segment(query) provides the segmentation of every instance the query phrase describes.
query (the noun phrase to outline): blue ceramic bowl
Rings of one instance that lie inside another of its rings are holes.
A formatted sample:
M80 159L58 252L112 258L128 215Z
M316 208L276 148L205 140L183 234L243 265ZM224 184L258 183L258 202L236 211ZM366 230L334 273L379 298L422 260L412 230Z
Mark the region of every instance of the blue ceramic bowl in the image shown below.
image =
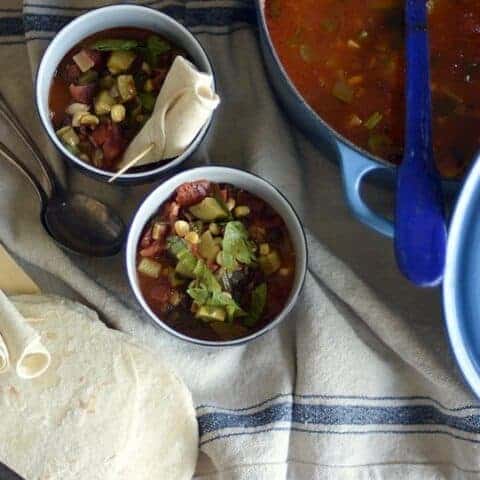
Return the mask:
M480 155L470 171L459 196L451 221L447 248L446 263L443 286L443 302L446 327L452 350L464 377L476 396L480 398L480 247L480 216L479 212L480 200Z

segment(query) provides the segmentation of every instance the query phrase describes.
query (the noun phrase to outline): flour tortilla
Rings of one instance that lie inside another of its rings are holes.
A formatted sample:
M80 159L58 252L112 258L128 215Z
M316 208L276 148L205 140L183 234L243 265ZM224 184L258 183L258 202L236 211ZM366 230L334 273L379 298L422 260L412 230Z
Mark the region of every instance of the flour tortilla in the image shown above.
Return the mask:
M143 349L126 335L108 329L91 310L78 304L55 297L24 296L13 299L17 308L24 316L44 319L34 324L53 359L49 368L40 378L25 381L10 373L0 376L0 460L14 469L27 480L143 480L161 478L172 480L190 479L193 475L198 451L198 429L190 393L180 380L152 353Z

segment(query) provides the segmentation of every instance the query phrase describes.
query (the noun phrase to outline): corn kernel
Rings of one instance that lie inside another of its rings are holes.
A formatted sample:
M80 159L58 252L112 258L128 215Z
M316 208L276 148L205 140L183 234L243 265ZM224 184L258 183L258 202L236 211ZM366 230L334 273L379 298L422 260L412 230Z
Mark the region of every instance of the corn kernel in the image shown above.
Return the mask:
M174 229L177 235L181 237L184 237L189 233L190 229L189 223L183 220L177 220L174 225Z
M234 209L236 201L232 198L228 198L226 202L226 205L229 211L232 211Z
M96 116L92 114L87 113L83 115L82 115L79 121L81 126L82 125L95 126L99 124L99 118Z
M235 217L239 218L242 217L248 216L250 213L250 208L247 206L242 206L244 205L235 207L234 212Z
M200 238L197 232L191 231L185 235L185 240L190 243L193 244L197 244L200 242Z
M279 274L280 275L285 277L290 275L291 271L289 268L283 267L284 268L280 268L278 272Z
M118 123L122 122L125 118L126 114L126 110L124 106L120 104L116 104L112 106L110 114L113 122Z
M182 297L180 293L176 290L173 290L170 295L169 299L169 303L174 306L175 306L179 305L182 299Z
M215 223L210 223L209 226L209 230L212 234L213 235L218 235L220 232L220 227Z
M144 72L148 75L151 74L151 70L150 65L146 62L142 62L141 68L143 72Z
M270 252L270 247L268 243L262 243L261 245L260 243L259 251L260 255L268 255Z
M154 90L154 86L152 81L151 79L147 79L144 84L143 88L145 92L151 92Z

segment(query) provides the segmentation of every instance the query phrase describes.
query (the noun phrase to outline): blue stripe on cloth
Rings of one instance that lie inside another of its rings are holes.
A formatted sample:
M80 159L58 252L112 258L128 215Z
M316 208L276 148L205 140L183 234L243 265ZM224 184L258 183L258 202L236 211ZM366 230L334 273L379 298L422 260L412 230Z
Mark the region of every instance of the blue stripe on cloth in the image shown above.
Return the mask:
M95 4L91 5L85 5L81 7L71 6L64 6L31 2L24 2L24 8L52 10L77 11L84 11L94 9L100 6L107 6L109 3L102 5ZM250 6L253 8L254 4L253 0L232 0L227 2L224 0L210 0L208 7L202 7L210 9L212 8L225 7L224 3L237 4L240 6ZM155 6L161 8L161 4L166 0L149 0L141 3L127 2L128 3L136 4L142 6L151 7ZM197 0L196 2L187 2L190 3L196 3L195 7L184 4L184 8L201 8L198 4L202 2ZM185 0L174 2L169 3L185 4ZM212 2L219 3L218 7L210 5ZM10 11L20 11L20 9L13 9ZM113 0L110 4L114 4Z
M280 398L291 397L304 400L309 399L313 399L344 400L380 401L428 401L444 410L454 412L458 412L475 409L480 409L480 405L464 405L460 407L448 407L431 397L425 396L379 396L357 395L338 395L316 394L299 394L286 393L282 394L278 394L251 406L235 408L227 408L211 404L202 404L196 407L197 410L204 409L212 409L216 411L240 412L254 409Z
M227 26L240 23L255 24L255 13L254 9L247 6L240 8L215 7L210 9L202 8L195 9L176 6L168 6L160 9L158 9L189 27L197 27L201 26L210 27L216 27ZM56 32L76 17L73 16L53 15L26 14L21 17L6 17L0 18L0 36L23 35L31 31L42 32Z
M273 427L252 431L244 431L222 434L200 441L200 446L204 446L204 445L217 440L246 435L252 435L279 431L307 433L318 435L362 435L391 434L395 435L400 434L427 434L444 435L456 439L476 444L480 444L480 440L473 439L454 434L448 431L440 430L374 430L352 431L347 431L343 430L339 431L331 430L325 430L319 431L294 427Z
M467 415L461 417L444 413L432 406L424 405L396 406L383 407L378 406L340 405L321 405L301 404L289 402L271 405L259 411L248 414L217 412L207 413L198 417L201 435L228 428L252 428L264 426L278 422L289 422L312 426L319 425L325 426L332 425L351 425L366 426L371 425L434 426L444 426L461 431L474 434L480 433L480 415Z

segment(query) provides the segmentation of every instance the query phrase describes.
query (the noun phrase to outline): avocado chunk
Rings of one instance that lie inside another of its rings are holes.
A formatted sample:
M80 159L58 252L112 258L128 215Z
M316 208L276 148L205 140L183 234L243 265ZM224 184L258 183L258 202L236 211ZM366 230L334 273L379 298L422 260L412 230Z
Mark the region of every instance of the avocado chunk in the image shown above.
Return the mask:
M175 268L176 273L182 276L190 278L195 278L194 272L198 262L197 258L192 255L185 255L180 259Z
M224 322L226 317L226 312L224 308L218 307L213 307L204 305L199 308L196 314L196 317L207 322L212 321Z
M281 268L281 261L277 251L273 250L268 255L260 256L258 259L259 264L261 269L265 275L269 275L274 273Z
M209 262L213 262L220 250L219 246L214 240L210 232L211 231L205 231L202 235L200 239L199 248L199 252L201 256Z
M195 217L201 220L210 222L211 221L228 218L228 214L219 202L215 198L211 197L206 197L199 203L190 207L189 210Z

